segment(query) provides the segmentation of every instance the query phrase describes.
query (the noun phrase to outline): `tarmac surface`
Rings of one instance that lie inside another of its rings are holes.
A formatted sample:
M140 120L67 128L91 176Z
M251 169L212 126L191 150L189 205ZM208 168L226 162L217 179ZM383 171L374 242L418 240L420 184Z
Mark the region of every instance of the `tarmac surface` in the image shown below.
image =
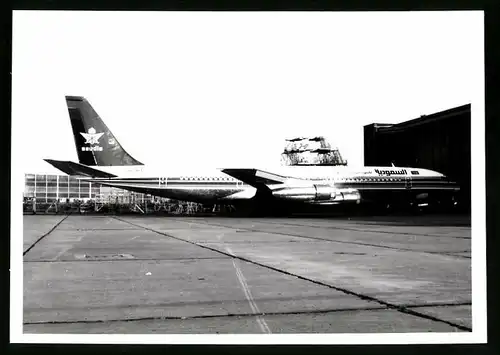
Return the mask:
M24 333L130 333L141 334L164 333L317 333L471 332L471 235L470 218L453 216L401 216L338 218L250 218L123 216L45 216L25 215L24 220Z

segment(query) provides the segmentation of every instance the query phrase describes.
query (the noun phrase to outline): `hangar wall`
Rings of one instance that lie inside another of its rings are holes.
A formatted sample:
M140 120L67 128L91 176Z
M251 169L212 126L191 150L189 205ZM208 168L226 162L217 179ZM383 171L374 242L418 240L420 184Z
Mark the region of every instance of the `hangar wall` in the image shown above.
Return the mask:
M471 106L468 104L397 124L386 124L374 123L364 127L364 161L366 166L380 165L385 166L393 163L397 166L422 168L434 170L442 173L460 184L461 188L460 197L461 205L464 210L470 211L471 178Z

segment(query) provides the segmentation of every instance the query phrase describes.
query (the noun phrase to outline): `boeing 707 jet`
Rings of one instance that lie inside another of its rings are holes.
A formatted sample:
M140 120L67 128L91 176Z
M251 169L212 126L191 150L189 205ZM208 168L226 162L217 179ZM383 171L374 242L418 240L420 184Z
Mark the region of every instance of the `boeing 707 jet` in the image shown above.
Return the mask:
M346 166L283 166L270 169L246 168L227 168L204 172L176 175L168 174L168 167L154 167L146 166L131 156L121 145L85 97L73 96L66 96L66 100L79 162L44 159L50 164L69 175L80 176L83 180L103 185L166 198L210 204L221 204L232 205L238 210L246 210L262 211L292 210L306 205L313 206L352 204L356 205L364 202L389 203L396 201L453 201L455 193L459 190L459 186L440 173L427 169L404 167L363 167L359 169L353 169Z

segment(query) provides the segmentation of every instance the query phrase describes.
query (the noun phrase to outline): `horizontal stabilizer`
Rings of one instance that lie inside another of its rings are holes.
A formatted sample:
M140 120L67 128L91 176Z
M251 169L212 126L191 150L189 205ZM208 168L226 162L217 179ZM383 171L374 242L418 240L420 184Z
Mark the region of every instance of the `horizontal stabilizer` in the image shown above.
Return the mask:
M69 175L84 176L91 177L106 178L117 177L115 175L80 164L70 161L61 161L48 159L44 159L44 160L58 169Z
M261 170L255 169L222 169L222 172L235 178L245 183L257 188L267 187L269 185L281 184L285 182L288 178L282 176L266 172Z

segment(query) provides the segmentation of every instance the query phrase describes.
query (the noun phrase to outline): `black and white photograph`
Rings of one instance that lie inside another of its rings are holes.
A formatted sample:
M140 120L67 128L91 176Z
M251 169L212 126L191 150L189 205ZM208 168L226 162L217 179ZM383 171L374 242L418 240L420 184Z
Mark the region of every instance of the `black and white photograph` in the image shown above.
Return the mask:
M11 341L24 343L267 344L390 344L479 343L486 342L486 271L484 70L484 13L480 11L310 12L54 11L14 11L12 33Z

